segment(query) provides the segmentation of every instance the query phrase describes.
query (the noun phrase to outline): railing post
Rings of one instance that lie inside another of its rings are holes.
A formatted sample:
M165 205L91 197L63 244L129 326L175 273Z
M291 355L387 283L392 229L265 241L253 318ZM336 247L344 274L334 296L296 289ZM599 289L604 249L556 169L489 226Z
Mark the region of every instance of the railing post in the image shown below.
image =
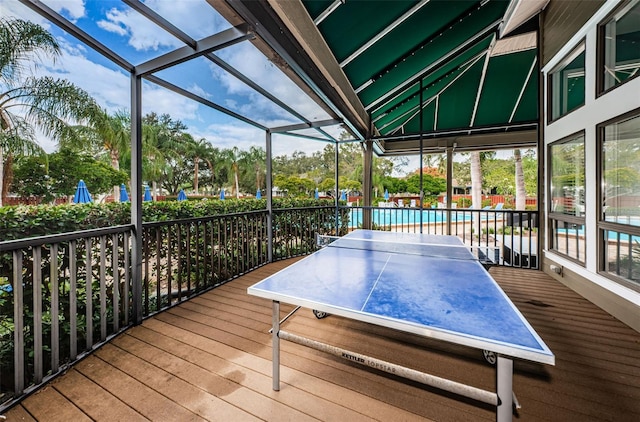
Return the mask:
M267 262L273 262L273 200L272 196L273 192L272 165L272 137L271 133L268 129L265 133L266 135L266 180L267 218Z
M364 193L362 213L362 228L368 229L372 228L372 193L373 188L372 179L373 140L368 140L364 142L364 152L363 165L364 169L363 178L363 193Z
M340 235L339 230L339 220L338 222L339 214L339 198L340 198L338 194L340 186L339 185L339 145L336 141L334 148L334 164L335 186L335 193L334 202L335 210L334 214L335 222L335 235L338 236Z
M131 182L131 222L134 227L133 235L131 240L132 260L131 264L132 280L132 324L140 324L142 321L142 250L143 246L142 239L142 140L141 77L132 72L131 77Z
M448 147L446 151L447 151L447 179L446 184L447 200L445 206L447 209L447 222L446 226L447 228L446 235L452 235L451 226L451 219L452 197L453 191L452 187L453 179L453 154L454 150L453 147Z

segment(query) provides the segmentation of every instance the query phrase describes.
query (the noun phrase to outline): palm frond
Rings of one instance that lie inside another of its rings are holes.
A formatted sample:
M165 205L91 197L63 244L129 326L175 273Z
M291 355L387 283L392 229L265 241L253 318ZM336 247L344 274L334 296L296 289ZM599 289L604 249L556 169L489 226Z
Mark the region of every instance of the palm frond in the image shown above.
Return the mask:
M87 123L97 118L101 110L92 97L85 91L79 88L70 82L65 80L48 77L37 78L29 77L24 82L22 86L14 89L7 93L12 101L1 107L6 111L10 108L17 107L24 112L24 119L38 127L46 135L59 139L65 137L74 137L78 134L73 130L71 125L75 123Z
M60 48L54 37L41 26L31 22L13 18L0 18L0 82L10 86L17 80L21 80L21 75L29 68L45 57L56 58L60 53Z

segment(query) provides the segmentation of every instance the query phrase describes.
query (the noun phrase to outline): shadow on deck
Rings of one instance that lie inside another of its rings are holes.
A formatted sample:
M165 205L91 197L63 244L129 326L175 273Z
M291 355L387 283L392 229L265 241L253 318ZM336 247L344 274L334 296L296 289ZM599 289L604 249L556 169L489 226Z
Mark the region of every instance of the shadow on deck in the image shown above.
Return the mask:
M224 420L295 420L354 421L367 420L433 420L437 421L496 420L493 408L385 375L289 342L281 343L281 392L272 391L270 334L271 302L247 295L245 288L295 261L285 260L261 268L158 315L117 337L6 414L8 421L158 420L167 421ZM490 272L556 355L556 366L545 366L522 361L514 361L514 391L522 406L514 421L640 421L640 335L540 271L495 267ZM391 330L334 316L318 321L309 310L302 309L286 323L287 330L323 340L352 350L487 389L494 390L495 373L478 351L427 340ZM292 308L283 304L283 314Z

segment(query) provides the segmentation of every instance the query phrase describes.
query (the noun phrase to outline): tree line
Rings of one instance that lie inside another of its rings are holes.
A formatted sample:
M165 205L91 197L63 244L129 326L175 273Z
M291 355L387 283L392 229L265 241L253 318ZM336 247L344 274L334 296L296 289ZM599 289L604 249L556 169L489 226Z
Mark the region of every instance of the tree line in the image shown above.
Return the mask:
M89 94L65 80L33 76L34 58L46 56L60 57L60 48L54 37L37 24L13 18L0 18L0 44L7 48L0 49L0 178L1 184L0 207L9 193L27 197L37 196L47 201L73 194L79 180L84 179L93 195L111 193L118 200L120 184L129 182L131 163L131 125L129 111L123 110L111 113L99 106ZM152 112L142 117L142 178L151 185L154 195L164 192L174 196L182 188L195 195L216 195L223 189L231 196L251 195L266 188L266 154L264 148L253 146L245 151L237 147L217 148L204 138L196 138L189 133L187 125L165 114L158 115ZM321 150L309 154L299 151L273 158L274 185L291 196L310 197L316 189L324 195L337 195L343 190L354 193L361 193L364 167L359 143L340 143L338 155L338 185L335 179L335 146L328 144ZM463 161L453 163L455 180L459 186L492 189L501 194L516 194L518 189L513 174L523 173L522 190L535 195L537 176L534 156L530 153L521 158L519 152L514 160L498 160L490 153L478 154L477 165L473 154ZM405 177L393 177L394 172L407 166L407 158L373 158L373 188L375 197L382 197L384 192L418 194L420 190L420 174L415 172ZM444 155L426 156L422 179L425 196L434 196L446 190ZM36 140L37 129L57 142L57 150L47 155ZM480 182L469 176L480 171Z

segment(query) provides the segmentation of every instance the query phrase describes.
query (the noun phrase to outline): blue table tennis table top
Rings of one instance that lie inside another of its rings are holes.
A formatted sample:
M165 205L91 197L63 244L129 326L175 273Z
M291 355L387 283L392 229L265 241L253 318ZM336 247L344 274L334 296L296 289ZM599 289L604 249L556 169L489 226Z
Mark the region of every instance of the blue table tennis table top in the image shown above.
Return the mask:
M356 230L312 254L250 287L248 293L260 297L300 306L442 340L542 363L554 364L554 355L487 271L457 237L452 236Z

